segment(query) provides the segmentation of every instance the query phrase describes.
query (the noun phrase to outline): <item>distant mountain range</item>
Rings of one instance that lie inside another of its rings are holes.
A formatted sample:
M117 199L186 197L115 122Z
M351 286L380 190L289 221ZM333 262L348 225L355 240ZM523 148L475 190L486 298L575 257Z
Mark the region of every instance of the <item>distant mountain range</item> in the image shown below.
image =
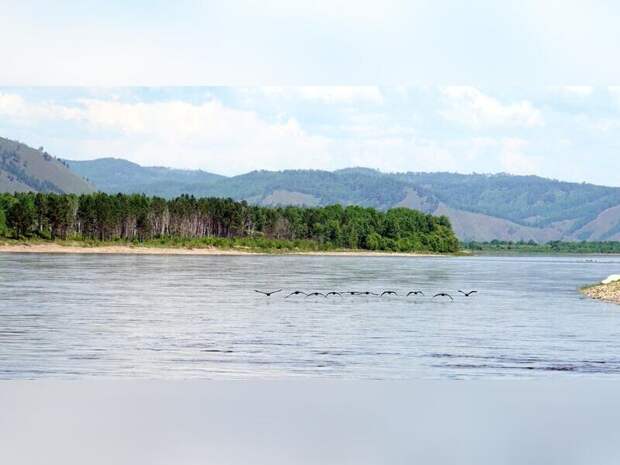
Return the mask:
M96 190L112 193L145 193L169 198L186 193L196 196L228 197L263 205L300 205L355 204L383 209L402 206L449 217L459 238L466 241L519 240L542 242L553 240L620 240L620 188L563 182L532 176L437 173L385 173L365 168L350 168L332 172L315 170L255 171L237 176L227 177L199 170L183 170L158 167L144 167L122 159L105 158L89 161L58 160L45 152L0 137L0 191L90 192Z
M90 161L66 161L76 173L89 179L100 189L107 192L140 192L167 197L188 193L197 196L224 196L264 205L324 205L336 203L355 204L383 209L398 206L403 206L449 217L460 240L533 240L539 242L554 240L620 240L620 188L563 182L532 176L437 173L405 173L389 174L366 168L350 168L332 172L315 170L256 171L233 177L225 177L205 172L143 167L124 160L108 158Z

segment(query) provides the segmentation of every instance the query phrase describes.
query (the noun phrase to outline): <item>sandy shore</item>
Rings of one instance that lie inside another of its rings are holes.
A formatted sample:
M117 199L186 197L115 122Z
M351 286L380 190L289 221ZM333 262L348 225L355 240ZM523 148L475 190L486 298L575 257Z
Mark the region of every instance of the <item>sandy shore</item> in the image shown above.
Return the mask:
M371 256L408 257L420 257L437 256L437 254L377 252L369 251L340 251L318 252L290 252L284 251L280 253L265 253L235 249L201 248L150 247L126 245L100 246L94 246L66 245L54 243L37 243L35 244L0 244L0 253L47 253L70 254L133 254L156 255L250 255L298 255L321 256Z
M616 281L608 284L600 284L583 288L581 291L585 295L592 298L620 304L620 281Z

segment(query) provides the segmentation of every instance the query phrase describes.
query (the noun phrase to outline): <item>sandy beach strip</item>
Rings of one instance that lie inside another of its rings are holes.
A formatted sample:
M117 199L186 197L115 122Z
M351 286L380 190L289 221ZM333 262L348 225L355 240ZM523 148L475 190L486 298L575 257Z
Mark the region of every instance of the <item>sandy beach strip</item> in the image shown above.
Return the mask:
M583 294L594 299L620 304L620 281L616 281L608 284L600 284L583 288L581 291Z
M154 255L227 255L231 256L254 255L295 255L318 256L353 256L376 257L425 257L440 256L439 254L421 253L406 253L345 250L346 251L289 251L265 252L237 249L221 249L212 247L198 248L172 247L155 247L124 245L107 245L95 246L67 245L55 243L7 244L0 244L0 253L34 253L57 254L131 254Z

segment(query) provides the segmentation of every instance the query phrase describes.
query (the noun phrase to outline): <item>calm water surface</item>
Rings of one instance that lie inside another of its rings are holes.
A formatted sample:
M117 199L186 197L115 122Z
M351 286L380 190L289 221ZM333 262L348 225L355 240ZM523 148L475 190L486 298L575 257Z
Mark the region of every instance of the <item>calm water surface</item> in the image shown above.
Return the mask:
M0 379L64 377L191 378L234 378L304 376L360 379L519 377L592 375L606 377L620 375L620 306L583 299L576 288L620 271L620 257L483 257L449 258L250 256L177 256L0 254ZM252 291L256 288L294 290L396 290L401 294L413 289L423 289L426 297L376 297L284 298L284 291L267 298ZM428 297L438 291L450 291L455 302ZM477 289L479 293L465 299L456 289Z

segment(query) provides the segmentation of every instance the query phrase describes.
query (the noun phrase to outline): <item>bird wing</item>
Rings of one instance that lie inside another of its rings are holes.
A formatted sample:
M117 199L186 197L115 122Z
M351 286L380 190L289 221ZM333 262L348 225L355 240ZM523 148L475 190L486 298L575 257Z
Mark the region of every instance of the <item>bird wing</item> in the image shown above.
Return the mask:
M255 292L260 293L266 295L267 295L269 294L263 291L258 290L254 290Z
M461 290L458 290L459 293L463 293L462 294L467 296L467 293Z

